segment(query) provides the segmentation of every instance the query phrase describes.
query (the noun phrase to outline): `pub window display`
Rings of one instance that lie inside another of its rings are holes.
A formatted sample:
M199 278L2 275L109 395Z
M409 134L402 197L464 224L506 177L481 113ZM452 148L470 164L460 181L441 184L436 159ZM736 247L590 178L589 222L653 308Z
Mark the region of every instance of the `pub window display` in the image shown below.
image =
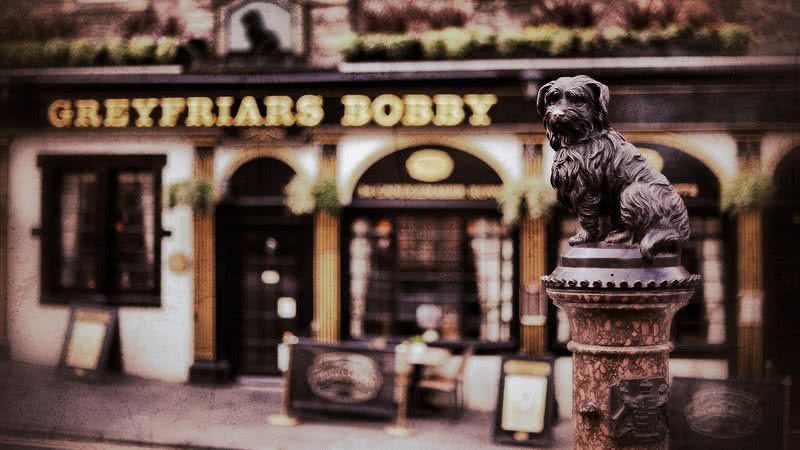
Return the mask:
M485 215L454 215L440 216L403 213L373 217L358 217L352 223L350 246L350 334L354 339L384 336L410 336L432 331L442 341L472 340L494 342L506 342L512 339L514 268L514 244L509 232L496 217Z
M160 239L161 235L160 200L161 185L160 174L167 158L161 156L45 156L39 157L39 164L42 170L42 197L43 211L41 228L42 256L43 303L68 303L72 301L117 304L160 305Z

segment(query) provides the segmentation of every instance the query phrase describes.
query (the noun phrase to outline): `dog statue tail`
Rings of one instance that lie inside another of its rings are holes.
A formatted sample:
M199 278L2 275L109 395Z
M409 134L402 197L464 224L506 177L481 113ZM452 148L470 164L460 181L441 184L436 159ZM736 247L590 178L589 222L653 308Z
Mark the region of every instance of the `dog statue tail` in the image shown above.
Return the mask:
M642 255L646 260L651 261L656 252L663 251L678 251L683 244L688 241L690 232L687 212L685 208L672 208L672 214L660 223L647 231L640 241L640 250Z

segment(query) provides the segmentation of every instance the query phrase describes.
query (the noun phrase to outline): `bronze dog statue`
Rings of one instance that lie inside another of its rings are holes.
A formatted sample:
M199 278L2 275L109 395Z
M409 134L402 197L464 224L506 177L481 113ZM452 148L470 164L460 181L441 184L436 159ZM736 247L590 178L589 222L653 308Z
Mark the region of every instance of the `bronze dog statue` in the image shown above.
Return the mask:
M608 114L609 91L607 86L587 76L581 75L573 77L563 77L545 84L538 92L537 109L543 119L550 145L556 152L551 175L551 184L556 189L559 202L576 215L583 230L568 240L572 246L602 242L610 244L639 244L642 256L649 260L657 253L678 250L689 238L688 215L683 201L665 177L649 165L636 147L626 141L622 135L609 127ZM611 231L601 230L601 219L604 215L610 218Z

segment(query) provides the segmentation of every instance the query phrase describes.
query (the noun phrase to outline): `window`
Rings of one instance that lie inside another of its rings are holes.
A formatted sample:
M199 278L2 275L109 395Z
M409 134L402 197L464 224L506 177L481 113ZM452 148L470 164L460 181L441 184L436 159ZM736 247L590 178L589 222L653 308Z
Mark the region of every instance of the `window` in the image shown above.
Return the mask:
M162 235L160 211L161 173L167 157L160 155L112 156L73 156L41 155L38 161L42 171L42 203L41 256L42 302L59 304L73 302L90 302L127 305L160 305L160 239Z
M354 338L367 338L381 336L411 336L435 329L441 342L477 341L502 343L512 341L515 312L515 247L513 238L496 216L478 214L444 215L400 213L395 215L358 216L351 222L349 249L350 334Z

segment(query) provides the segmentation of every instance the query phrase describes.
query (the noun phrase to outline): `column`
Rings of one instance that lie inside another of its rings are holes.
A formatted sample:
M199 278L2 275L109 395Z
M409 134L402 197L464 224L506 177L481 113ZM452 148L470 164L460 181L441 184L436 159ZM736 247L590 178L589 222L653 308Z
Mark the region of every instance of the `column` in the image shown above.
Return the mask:
M314 323L312 327L318 340L330 342L338 341L340 337L340 314L341 310L340 293L341 271L340 273L339 216L325 211L320 211L315 214L314 226ZM336 180L336 143L322 143L319 172L319 180Z
M738 353L737 358L737 376L747 379L759 379L763 374L763 343L762 312L764 295L762 273L763 268L762 245L762 212L760 208L740 213L737 217L737 295L738 303L737 326ZM760 173L760 135L737 135L737 147L739 172Z
M193 211L193 276L194 298L194 363L190 369L189 379L190 383L219 383L227 380L229 370L227 361L218 361L216 349L215 313L214 222L214 211ZM216 140L212 138L194 138L195 152L193 174L195 178L213 180L213 159Z
M547 299L540 285L540 278L546 274L547 267L546 258L546 219L532 219L526 216L520 218L520 307L520 330L521 348L524 353L533 357L546 355L546 342ZM523 141L523 176L528 177L544 177L542 161L543 135L526 135L520 137Z
M8 312L8 238L7 234L8 224L8 195L9 155L10 139L4 137L0 137L0 359L6 359L9 357L8 334L8 325L9 321Z

